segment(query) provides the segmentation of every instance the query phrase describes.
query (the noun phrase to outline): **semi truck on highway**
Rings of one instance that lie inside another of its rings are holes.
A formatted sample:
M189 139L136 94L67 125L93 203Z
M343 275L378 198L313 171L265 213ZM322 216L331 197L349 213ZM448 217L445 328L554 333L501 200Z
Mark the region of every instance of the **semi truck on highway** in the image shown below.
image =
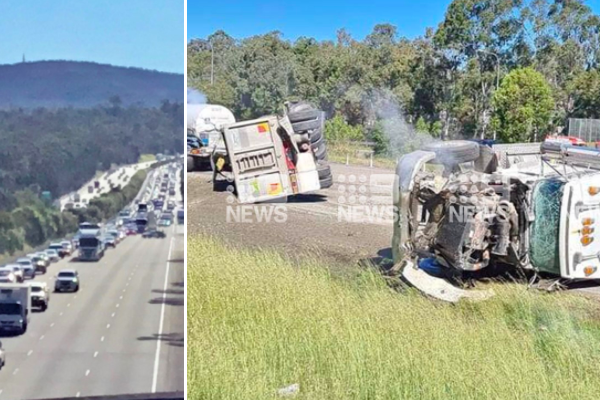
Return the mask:
M31 294L29 285L19 284L2 283L0 286L0 330L10 332L15 332L19 334L26 333L31 312Z
M105 249L102 239L102 227L98 224L85 222L80 224L78 233L79 249L78 260L83 261L98 261L103 257Z
M463 297L484 298L492 294L486 291L466 290L456 283L485 271L512 270L531 271L531 284L551 291L570 281L600 279L600 150L571 145L558 138L550 138L540 144L498 145L489 146L467 141L436 142L402 157L398 162L394 187L394 232L392 246L394 262L393 272L400 273L406 281L430 296L453 303Z
M220 129L225 125L235 123L235 118L232 112L228 109L220 105L204 104L199 105L195 104L188 104L187 130L188 134L188 143L187 170L192 171L210 166L210 158L213 151L220 141L221 137Z

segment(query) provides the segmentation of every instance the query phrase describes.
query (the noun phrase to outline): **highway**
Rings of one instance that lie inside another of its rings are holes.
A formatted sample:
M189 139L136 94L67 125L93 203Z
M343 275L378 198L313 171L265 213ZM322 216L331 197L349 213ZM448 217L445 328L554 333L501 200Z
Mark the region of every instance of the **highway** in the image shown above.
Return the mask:
M73 201L73 197L77 192L80 196L80 201L84 201L88 202L93 199L101 195L110 191L110 185L108 182L109 178L116 185L123 187L128 184L131 178L137 171L148 168L157 161L150 161L136 164L122 166L117 169L110 175L106 171L99 176L94 178L87 182L78 190L63 196L58 200L61 210L63 210L65 205L66 204ZM88 186L93 186L95 181L99 181L99 187L94 189L92 193L88 193ZM124 172L123 176L119 177Z
M168 228L166 239L144 239L140 235L127 237L114 249L108 249L102 261L86 263L65 259L50 266L47 274L37 276L35 280L46 281L52 290L55 276L61 268L76 268L80 274L81 288L78 293L51 293L49 307L45 312L34 312L27 332L20 336L1 338L6 354L6 365L0 372L0 399L32 399L184 391L184 347L184 226L175 224Z

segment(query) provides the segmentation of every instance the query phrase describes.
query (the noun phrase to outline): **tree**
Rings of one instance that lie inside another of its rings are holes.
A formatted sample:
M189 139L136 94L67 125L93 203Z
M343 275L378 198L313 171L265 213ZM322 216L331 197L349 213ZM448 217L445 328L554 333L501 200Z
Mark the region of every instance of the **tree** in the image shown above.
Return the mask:
M494 94L493 105L495 110L492 122L499 135L500 139L507 143L522 142L529 142L539 140L541 136L547 133L550 127L554 105L551 89L543 75L531 68L514 69L504 78L498 91Z

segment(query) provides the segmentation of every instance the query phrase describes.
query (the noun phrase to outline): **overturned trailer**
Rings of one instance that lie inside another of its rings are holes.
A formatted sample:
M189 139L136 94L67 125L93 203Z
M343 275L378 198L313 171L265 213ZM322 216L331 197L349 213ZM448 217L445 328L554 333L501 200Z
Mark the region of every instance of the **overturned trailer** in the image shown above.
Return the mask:
M221 142L217 144L212 154L213 174L213 182L217 185L224 180L228 182L229 187L241 203L251 203L271 201L305 193L310 193L333 186L332 175L327 159L323 130L324 117L322 112L305 103L286 104L286 113L282 116L273 115L226 125L221 130Z
M556 277L556 281L565 280L600 279L600 239L596 230L600 219L600 150L570 145L559 139L550 139L540 144L486 146L467 141L438 142L403 157L398 161L394 191L395 218L392 248L395 265L393 271L400 272L406 281L432 297L453 302L465 297L482 298L489 296L489 292L465 290L451 282L453 277L498 267L531 270L537 275L544 274Z

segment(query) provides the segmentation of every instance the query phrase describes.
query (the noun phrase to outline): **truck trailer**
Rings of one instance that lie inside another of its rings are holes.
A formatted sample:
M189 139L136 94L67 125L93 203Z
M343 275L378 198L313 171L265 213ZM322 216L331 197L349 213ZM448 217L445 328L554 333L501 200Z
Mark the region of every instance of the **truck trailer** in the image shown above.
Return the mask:
M11 332L21 334L26 333L31 312L31 289L29 285L23 284L18 284L2 283L0 286L0 330L7 332Z

